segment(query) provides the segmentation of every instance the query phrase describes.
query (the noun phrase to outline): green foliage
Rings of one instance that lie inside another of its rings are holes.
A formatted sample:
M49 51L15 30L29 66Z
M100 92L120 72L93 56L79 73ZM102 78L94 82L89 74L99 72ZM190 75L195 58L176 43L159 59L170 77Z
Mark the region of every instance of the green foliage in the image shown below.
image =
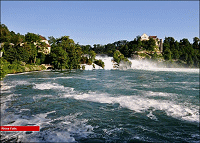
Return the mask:
M116 50L113 55L113 57L114 61L118 63L119 65L119 63L122 59L121 60L122 56L120 59L121 52L118 50Z
M6 75L6 73L7 75L9 71L8 70L8 66L11 64L5 60L6 59L0 58L0 80L2 80Z
M15 32L11 31L10 33L11 37L10 42L16 45L24 41L25 41L25 39L24 35L20 35L20 33L15 34Z
M169 48L166 48L164 52L164 59L167 60L171 60L172 59L171 54L172 54Z
M157 60L159 56L158 57L157 52L154 52L151 56L152 61L153 60Z
M95 62L94 63L102 67L103 69L105 67L104 62L101 60L95 60Z
M65 61L64 59L62 66L64 63L64 68L75 69L81 68L80 67L79 63L80 64L82 53L83 53L81 47L78 46L80 45L76 45L73 40L68 37L70 36L62 36L62 37L57 39L51 38L51 40L53 44L51 53L52 61L53 65L54 63L54 68L58 68L63 69L58 65L63 62L55 61L57 60L55 55L59 55L62 54L55 49L59 49L59 51L63 51L66 56ZM61 54L57 54L59 53L60 53Z
M87 63L88 65L92 65L92 60L90 59L88 59Z
M180 58L180 55L178 50L176 49L172 51L172 58L176 60Z
M18 33L11 31L11 33L4 24L0 24L0 43L2 43L0 50L4 52L3 57L0 59L3 65L1 68L1 77L5 76L5 74L9 73L13 73L25 71L38 70L45 68L43 67L35 66L35 63L39 65L45 63L51 64L57 69L76 69L80 68L80 64L87 64L92 65L93 62L103 67L104 67L104 63L101 61L95 59L96 54L106 54L113 57L118 64L122 61L129 62L127 58L132 56L133 54L137 54L146 58L150 58L156 60L159 58L164 58L168 64L174 63L174 61L182 65L186 65L190 67L199 67L199 62L200 56L199 47L200 41L198 37L194 37L192 44L185 38L178 42L172 37L165 37L163 45L163 54L158 53L156 48L155 40L151 38L146 41L141 41L141 37L137 36L133 41L122 40L107 44L107 45L94 44L93 47L89 45L83 46L77 44L71 39L67 36L63 36L59 38L49 37L49 42L51 46L51 55L45 55L42 53L37 52L42 50L47 46L45 42L41 42L41 38L38 34L30 33L25 34L25 36ZM84 54L89 54L89 58L81 56Z
M85 66L83 64L82 69L83 70L85 70Z
M56 39L52 36L48 37L49 41L48 39L49 44L53 46L54 45L56 44Z
M41 65L39 64L44 64L45 63L46 55L43 53L38 53L37 60L36 59L36 64Z
M10 32L7 27L6 25L2 24L0 24L0 43L6 42L10 42L10 37L11 39Z
M192 58L190 54L187 59L187 65L191 66L195 63L194 62Z
M146 50L153 51L155 50L156 46L155 40L152 38L151 38L147 41L147 45L148 45L146 49Z
M36 64L39 65L41 64L41 61L38 57L36 60Z
M89 51L93 48L89 45L85 45L87 46L81 46L82 50L84 54L89 54Z
M200 39L198 37L194 37L193 40L193 48L195 49L199 49L199 47Z
M11 64L3 58L0 58L0 64L1 62L0 69L0 73L1 81L6 75L7 74L19 73L23 72L39 70L42 70L47 69L43 66L29 65L24 63L24 62L19 61L15 61Z
M25 33L25 41L28 42L32 43L35 42L39 42L41 40L40 36L33 33L29 33L29 31L26 35Z
M119 50L116 50L113 55L113 57L114 61L118 63L118 64L122 61L130 63L130 61L126 58L124 56Z
M112 56L113 58L113 53L115 52L116 48L114 44L109 44L105 45L105 52L108 56Z
M93 47L93 51L98 54L104 54L105 52L105 46L103 45L98 44L94 44Z
M60 70L68 68L68 64L69 58L67 52L61 47L56 47L52 49L51 55L52 59L52 63L54 67L54 69L62 69Z
M5 49L4 58L11 63L16 60L17 60L17 52L16 48L11 47L13 46L6 46L8 45L4 46L7 47Z
M122 54L126 57L129 57L129 52L130 54L129 49L127 45L123 45L125 46L122 46L121 50L120 50Z
M28 52L25 48L18 45L18 46L15 47L17 51L16 59L19 61L22 61L26 63L29 61L29 53Z
M92 63L94 61L96 54L92 49L89 53L89 59L91 59Z
M83 56L84 57L81 57L80 63L82 64L86 64L88 60L88 58Z

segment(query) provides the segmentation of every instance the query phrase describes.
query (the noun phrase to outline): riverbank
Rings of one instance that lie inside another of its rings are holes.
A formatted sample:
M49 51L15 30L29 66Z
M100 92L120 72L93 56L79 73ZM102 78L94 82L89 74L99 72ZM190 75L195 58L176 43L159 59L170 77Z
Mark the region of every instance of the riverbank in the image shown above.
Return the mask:
M11 74L22 73L26 72L39 71L46 70L46 67L43 65L34 65L28 64L16 63L10 64L7 62L1 62L0 76L0 80L4 80L3 79L7 74Z

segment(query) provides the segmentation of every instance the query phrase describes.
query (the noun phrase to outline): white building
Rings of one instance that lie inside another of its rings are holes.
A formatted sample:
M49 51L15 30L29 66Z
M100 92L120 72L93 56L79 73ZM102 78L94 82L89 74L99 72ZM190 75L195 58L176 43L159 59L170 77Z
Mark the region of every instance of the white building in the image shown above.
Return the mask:
M149 40L149 36L148 35L144 33L144 34L141 35L141 41Z
M47 55L48 54L50 54L51 48L50 44L49 44L48 40L45 39L47 38L40 36L41 40L40 42L44 42L46 44L45 47L42 47L42 51L38 51L38 52L42 52Z

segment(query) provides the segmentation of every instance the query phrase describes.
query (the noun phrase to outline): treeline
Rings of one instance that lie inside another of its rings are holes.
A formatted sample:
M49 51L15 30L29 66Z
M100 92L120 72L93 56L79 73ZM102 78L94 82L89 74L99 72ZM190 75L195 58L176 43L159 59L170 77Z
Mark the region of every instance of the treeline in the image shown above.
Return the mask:
M8 73L14 73L28 71L44 69L45 68L38 65L44 64L48 64L52 65L54 69L79 69L81 64L90 64L95 63L100 66L104 67L104 63L100 60L95 60L96 53L91 49L88 51L89 57L85 57L82 49L80 45L76 44L73 40L68 37L70 36L63 36L60 38L49 37L48 43L46 38L38 34L30 33L23 35L14 32L9 30L6 25L2 24L0 26L1 33L0 31L0 40L1 46L0 50L1 54L0 61L1 62L0 73L1 78L5 76ZM50 51L48 53L48 47L51 47Z
M125 56L123 57L130 57L137 51L145 50L150 51L154 51L159 49L158 46L156 46L155 40L153 38L149 38L151 39L147 41L143 41L139 40L142 38L139 36L138 36L132 41L122 40L107 44L106 45L94 44L93 47L89 45L83 46L82 47L83 51L86 53L91 49L92 49L98 54L105 54L109 56L113 56L115 51L117 50L121 51L119 52Z
M104 63L100 60L95 59L96 54L105 54L113 57L114 61L118 63L118 64L122 61L129 62L127 58L132 57L132 58L139 57L150 58L155 60L159 58L169 62L170 63L176 62L185 65L189 67L199 67L199 60L200 56L199 47L200 41L198 37L193 37L193 43L191 43L185 38L179 41L179 42L172 37L165 37L163 44L163 50L161 53L158 44L159 46L159 41L157 41L152 38L146 41L141 41L141 37L137 36L134 40L130 41L124 40L117 41L113 43L109 43L105 45L95 44L93 46L89 45L81 45L77 44L71 39L67 36L63 36L59 38L55 38L52 36L48 38L49 45L45 42L46 38L38 34L30 33L23 35L14 32L9 30L6 25L2 24L0 26L0 40L1 46L0 51L2 55L0 58L1 64L0 72L2 78L3 73L8 73L15 67L15 72L26 71L22 69L26 66L32 65L51 64L54 69L79 69L81 64L88 64L90 65L94 63L100 65L98 66L104 67ZM45 51L51 46L49 53Z
M179 41L181 42L175 41L176 40L172 37L166 37L163 44L163 56L165 60L173 61L177 61L179 63L184 64L190 67L199 67L200 51L199 52L200 42L199 44L200 39L198 37L194 37L193 40L193 44L192 44L188 41L189 40L185 38L181 40Z

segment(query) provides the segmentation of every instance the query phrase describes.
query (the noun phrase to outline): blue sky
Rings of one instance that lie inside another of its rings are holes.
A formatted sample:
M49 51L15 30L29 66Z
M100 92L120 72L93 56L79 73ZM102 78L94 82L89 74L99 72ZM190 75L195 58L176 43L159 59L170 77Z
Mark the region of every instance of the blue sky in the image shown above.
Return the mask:
M77 43L85 45L102 44L102 45L114 42L120 40L126 40L131 41L137 36L145 33L148 35L157 35L159 39L164 39L165 37L173 37L177 40L187 38L192 43L194 37L199 37L199 1L83 1L85 2L77 1L2 1L1 4L1 23L6 25L10 31L14 31L16 33L26 34L28 32L39 34L45 37L52 36L56 38L66 35L73 39Z

